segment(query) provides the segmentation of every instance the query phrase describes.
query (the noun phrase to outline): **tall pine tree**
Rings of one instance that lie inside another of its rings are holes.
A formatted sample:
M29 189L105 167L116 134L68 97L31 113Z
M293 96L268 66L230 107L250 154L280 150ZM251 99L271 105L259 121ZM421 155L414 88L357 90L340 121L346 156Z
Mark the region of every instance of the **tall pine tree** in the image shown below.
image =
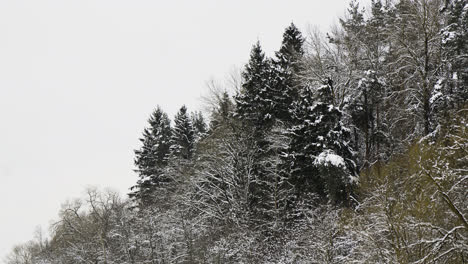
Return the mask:
M282 45L276 55L274 62L274 83L272 86L275 92L273 94L274 110L273 110L275 117L282 121L287 122L291 121L290 109L293 102L297 100L301 83L299 79L299 75L302 70L301 61L303 57L304 53L303 45L305 40L297 27L292 22L289 27L287 27L283 35Z
M229 95L225 90L220 97L217 100L216 104L217 103L216 107L213 108L211 114L211 118L209 127L209 131L212 132L217 128L221 126L226 125L231 117L234 110L234 105Z
M267 125L271 123L273 117L271 111L272 97L270 83L270 76L271 68L270 61L266 58L259 42L257 42L253 47L251 51L249 63L245 66L245 70L242 74L244 81L241 90L235 99L236 103L236 115L242 120L246 122L257 130L263 130Z
M141 149L135 150L135 159L134 161L137 168L135 171L137 172L140 179L138 180L136 185L131 188L132 192L128 196L139 199L143 202L147 199L158 184L168 181L164 177L163 169L167 164L167 160L170 148L171 130L170 121L166 113L158 106L151 115L148 121L149 127L144 129L143 136L140 140L142 143Z
M206 136L207 130L207 125L204 118L202 113L200 112L202 111L198 111L196 112L192 112L191 116L191 120L193 125L194 130L195 142L197 142Z
M174 126L172 135L171 140L171 146L170 150L171 152L171 156L187 160L191 159L194 153L194 148L195 138L193 125L188 113L185 105L180 108L174 119Z
M270 147L271 143L267 137L275 121L274 105L277 103L274 97L274 92L272 89L272 68L271 61L267 58L262 50L259 41L252 49L250 59L242 75L244 80L241 91L236 98L236 116L243 122L245 131L249 136L243 141L249 139L251 148L257 150L251 155L252 163L251 172L252 176L255 180L250 183L252 197L256 197L251 200L255 203L259 213L258 218L263 219L268 217L268 211L271 206L269 202L270 191L269 187L275 180L275 176L271 173L275 169L266 167L272 167L271 162L273 154Z

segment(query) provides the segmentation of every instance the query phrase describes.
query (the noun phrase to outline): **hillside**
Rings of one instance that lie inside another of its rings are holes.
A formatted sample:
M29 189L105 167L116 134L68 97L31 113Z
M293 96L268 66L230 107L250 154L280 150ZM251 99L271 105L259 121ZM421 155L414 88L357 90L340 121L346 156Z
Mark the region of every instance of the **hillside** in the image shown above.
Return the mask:
M182 107L172 120L157 104L143 130L140 149L135 150L135 170L139 177L125 198L116 192L87 189L85 197L64 203L56 223L51 226L50 233L15 247L6 259L6 264L47 263L378 263L468 263L468 0L402 0L394 2L375 0L367 13L353 1L336 29L329 33L310 32L307 36L292 23L285 30L278 50L271 58L265 55L260 42L254 44L235 91L222 87L209 94L210 112L205 114Z

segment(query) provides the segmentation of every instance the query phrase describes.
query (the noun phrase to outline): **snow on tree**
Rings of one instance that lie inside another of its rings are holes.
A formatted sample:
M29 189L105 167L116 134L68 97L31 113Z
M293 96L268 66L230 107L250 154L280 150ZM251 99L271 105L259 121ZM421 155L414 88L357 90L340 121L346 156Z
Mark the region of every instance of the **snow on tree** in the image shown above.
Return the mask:
M291 175L290 181L297 190L298 195L303 195L311 192L324 196L337 203L349 202L352 184L357 183L356 166L353 160L354 152L349 144L350 138L350 131L341 123L342 111L334 105L331 91L332 87L332 80L327 80L325 84L317 89L314 96L312 89L308 88L301 91L301 100L297 102L293 114L295 125L290 129L291 141L286 158L286 164L289 168Z
M446 18L445 27L441 30L442 44L443 70L442 75L434 86L434 92L431 98L431 102L435 111L439 113L439 121L447 118L447 111L456 108L463 107L466 103L468 99L468 24L468 1L446 1L446 5L443 11Z
M215 107L213 107L211 114L211 119L209 129L211 133L212 131L221 126L226 125L229 121L233 114L234 109L234 105L229 95L225 90L221 95L216 97Z
M344 45L346 54L347 62L349 66L354 68L354 70L363 68L362 64L365 63L364 56L365 45L361 45L364 43L362 37L365 30L364 12L359 7L359 3L354 0L350 2L347 12L348 19L340 19L340 23L343 29L343 36L338 40L334 40L340 42L340 44Z
M388 139L388 126L385 116L388 100L385 96L385 84L375 71L367 70L364 77L359 80L358 85L355 89L355 96L347 107L347 109L350 113L352 122L354 129L354 141L355 149L360 151L360 168L366 170L366 174L370 166L377 162L384 160L388 157L385 153L384 147L388 147L390 139Z
M135 164L139 179L130 196L146 203L135 207L135 200L122 201L116 193L87 190L85 198L65 203L51 228L50 239L39 238L15 247L6 259L8 264L27 263L47 264L64 263L397 263L465 263L468 258L468 198L467 83L468 4L466 0L412 0L388 1L372 0L368 18L356 1L352 1L347 14L325 39L315 31L306 43L293 23L285 32L282 45L274 60L267 59L258 43L253 48L241 82L239 77L233 82L239 92L234 103L228 93L218 89L210 98L211 122L208 132L200 111L189 116L184 105L177 114L173 131L165 113L158 107L149 119L149 127L144 130L141 148L135 151ZM358 182L356 160L362 170Z
M235 99L236 105L236 116L254 126L256 130L262 130L273 120L272 105L275 103L272 99L271 80L270 82L271 68L270 61L266 58L259 42L257 42L252 48L249 61L242 74L243 80L242 87Z
M255 215L256 205L259 201L256 195L259 190L255 188L259 183L258 176L254 174L254 160L257 150L251 147L253 140L247 133L243 133L238 127L234 132L231 128L226 128L222 135L215 134L208 138L204 143L205 153L200 156L200 166L197 172L197 176L194 180L197 191L198 200L195 204L196 208L216 221L241 227L251 224Z
M196 111L198 112L193 112L191 115L191 119L193 126L194 130L195 142L197 142L206 136L207 130L208 130L207 125L201 111Z
M302 83L299 76L303 68L302 61L304 55L304 51L303 47L305 40L297 27L293 23L285 29L281 46L279 50L275 54L275 58L273 62L273 82L272 86L273 90L272 95L273 95L272 99L274 103L273 108L274 116L284 122L291 122L291 117L290 110L292 103L298 99L299 88Z
M137 172L140 179L138 180L136 185L132 187L132 191L129 195L130 197L145 200L159 183L167 181L164 177L163 172L164 168L167 164L167 160L171 143L171 133L170 121L166 113L158 106L151 115L148 121L149 127L144 129L143 136L140 140L142 143L141 149L135 150L135 164L137 168L135 171Z
M120 250L119 244L114 240L118 238L113 235L112 228L121 220L116 218L116 213L120 211L126 205L115 192L109 191L101 193L94 189L88 189L86 195L86 199L75 199L74 201L63 204L62 208L59 214L59 220L52 227L53 238L50 243L49 249L58 256L51 255L52 259L58 261L53 263L122 263L126 261L126 256L118 253Z
M392 19L388 28L389 38L392 44L391 49L392 58L388 59L388 74L394 94L393 100L395 108L391 110L400 114L399 119L400 125L396 127L399 131L406 130L403 134L410 135L406 140L411 140L430 133L435 129L434 116L431 105L431 98L434 93L434 86L438 78L439 69L441 62L441 44L440 31L442 27L442 17L439 9L441 5L441 0L429 0L419 1L401 0L395 6Z
M38 245L38 244L33 241L29 241L29 242L22 244L14 246L11 252L4 258L5 264L29 264L36 263L37 259L36 259L39 254L40 254L41 250Z
M194 151L194 146L195 138L193 125L191 120L187 112L186 106L185 105L180 108L174 119L174 125L171 139L170 156L182 159L189 160L193 157Z

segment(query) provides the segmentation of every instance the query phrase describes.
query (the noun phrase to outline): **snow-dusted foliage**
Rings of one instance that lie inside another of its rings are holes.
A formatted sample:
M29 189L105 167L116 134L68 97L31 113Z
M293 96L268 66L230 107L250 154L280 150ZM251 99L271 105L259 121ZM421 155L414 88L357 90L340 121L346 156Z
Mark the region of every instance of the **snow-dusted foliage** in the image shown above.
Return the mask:
M210 97L210 124L208 128L200 112L189 115L185 106L177 113L172 129L166 114L159 108L154 111L143 134L141 148L135 151L135 163L138 180L127 200L112 192L89 189L83 198L65 202L47 238L39 231L33 240L15 247L5 260L7 264L61 264L220 263L441 263L468 263L468 106L466 101L468 92L468 2L464 0L372 0L368 13L355 1L351 1L345 18L324 38L314 30L306 40L294 23L286 28L280 48L273 58L268 58L257 42L237 84L238 92L234 99L222 88Z
M142 144L141 148L135 151L135 159L136 171L140 179L138 181L136 185L132 187L132 193L129 195L143 202L151 195L152 189L159 184L166 181L163 174L164 167L166 166L169 153L171 133L170 121L166 113L159 107L157 107L148 120L149 127L144 130L143 136L140 140Z
M271 77L272 75L272 68L270 60L266 58L258 41L252 48L249 62L245 67L245 69L242 75L243 79L242 87L235 99L236 103L236 114L238 117L254 126L258 130L260 130L271 123L273 116L273 94Z
M193 127L192 121L188 113L186 106L184 104L180 109L174 118L174 126L172 135L171 139L170 156L174 158L179 158L187 160L191 159L193 155L195 146L195 131Z
M431 143L424 141L414 145L403 155L384 166L374 167L369 178L363 179L361 187L363 191L363 197L352 216L352 220L346 227L358 243L354 251L361 253L353 257L356 262L365 260L370 263L464 263L468 253L468 204L466 198L468 194L467 158L466 151L468 140L466 116L455 115L453 124L444 128L445 137Z
M445 110L455 107L459 107L465 105L468 99L468 58L466 54L468 49L468 1L457 1L446 1L443 11L446 15L445 27L441 29L442 46L443 68L442 74L439 78L435 88L436 92L432 98L432 105L435 111L439 112L438 118L441 120L445 119Z
M292 122L290 112L293 102L297 100L302 81L300 81L300 76L303 67L302 62L304 54L304 44L305 40L300 31L293 23L284 30L282 43L280 49L275 53L275 57L273 60L273 76L272 85L273 91L273 111L276 118L286 123Z
M206 123L202 113L199 111L197 112L193 112L191 115L191 121L193 126L194 132L194 139L195 143L199 142L201 139L205 137L208 129L207 123Z
M353 160L354 152L350 145L350 130L343 125L341 118L343 114L341 110L333 105L332 80L327 80L325 84L315 90L308 88L301 91L301 99L296 103L293 115L295 124L290 130L291 141L285 157L285 166L290 169L291 177L291 182L295 187L299 195L311 191L330 198L336 202L348 202L352 184L356 182L357 177L355 164Z
M331 166L339 168L346 168L345 160L340 156L335 154L332 150L327 149L319 154L315 159L313 163L317 166L323 166L328 167L326 166Z

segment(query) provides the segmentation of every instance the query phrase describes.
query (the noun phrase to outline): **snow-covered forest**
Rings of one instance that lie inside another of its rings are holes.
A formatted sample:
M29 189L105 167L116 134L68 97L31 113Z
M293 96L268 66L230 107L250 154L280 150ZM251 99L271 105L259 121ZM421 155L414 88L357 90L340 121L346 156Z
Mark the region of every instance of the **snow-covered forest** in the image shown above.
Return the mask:
M253 43L250 58L232 87L214 87L206 98L210 113L192 112L183 105L172 119L156 104L143 131L140 148L135 151L135 167L138 177L128 194L88 189L85 197L64 203L48 234L37 233L31 241L15 246L6 259L7 264L56 264L190 263L468 263L468 0L411 0L389 1L373 0L365 10L353 0L337 27L325 34L318 31L301 32L293 23L286 28L274 56L266 56L260 42Z

